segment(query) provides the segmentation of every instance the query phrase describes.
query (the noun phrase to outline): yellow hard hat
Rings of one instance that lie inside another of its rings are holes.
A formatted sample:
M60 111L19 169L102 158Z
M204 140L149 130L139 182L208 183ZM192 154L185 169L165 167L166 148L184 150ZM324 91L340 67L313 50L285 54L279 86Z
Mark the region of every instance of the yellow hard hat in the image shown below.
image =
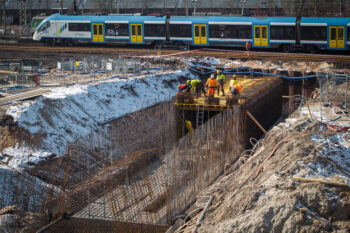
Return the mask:
M218 75L221 71L219 70L217 70Z
M190 84L190 80L187 80L187 84Z
M180 88L180 85L178 85L177 88Z
M236 78L238 76L234 75L233 74L233 78Z

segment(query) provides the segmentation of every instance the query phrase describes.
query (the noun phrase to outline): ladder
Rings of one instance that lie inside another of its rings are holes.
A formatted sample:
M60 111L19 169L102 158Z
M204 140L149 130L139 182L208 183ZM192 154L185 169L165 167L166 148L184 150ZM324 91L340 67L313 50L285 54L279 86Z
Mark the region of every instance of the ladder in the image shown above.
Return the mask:
M204 105L200 106L201 105L197 105L197 111L196 124L196 128L197 128L201 125L203 124L204 120L204 113L205 115L204 109Z

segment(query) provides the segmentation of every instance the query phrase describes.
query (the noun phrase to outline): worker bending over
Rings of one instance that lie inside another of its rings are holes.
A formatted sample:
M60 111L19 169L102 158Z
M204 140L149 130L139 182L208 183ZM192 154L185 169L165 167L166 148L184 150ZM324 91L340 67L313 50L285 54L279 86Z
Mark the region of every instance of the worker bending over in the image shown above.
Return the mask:
M224 90L225 76L220 70L217 70L217 80L218 86L217 93L219 97L220 88L221 89L223 94L221 95L225 96Z
M231 93L233 97L238 96L239 96L242 90L242 85L238 83L236 79L236 75L233 75L233 77L231 81L230 82L229 88Z
M206 93L204 87L204 86L201 80L197 79L193 79L195 80L189 80L187 81L187 85L190 85L191 90L196 92L197 97L199 97L201 94L202 91L206 97Z
M208 95L209 97L213 97L215 93L215 90L218 86L217 79L216 81L215 76L213 73L207 81L206 84L207 88L209 88L208 91Z
M191 88L191 85L189 84L182 84L177 86L178 88L178 92L190 92Z

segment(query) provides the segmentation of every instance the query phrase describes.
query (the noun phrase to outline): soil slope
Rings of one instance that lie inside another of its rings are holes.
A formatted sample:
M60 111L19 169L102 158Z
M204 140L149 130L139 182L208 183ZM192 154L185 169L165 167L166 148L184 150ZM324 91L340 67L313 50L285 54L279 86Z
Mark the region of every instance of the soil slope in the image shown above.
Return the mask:
M250 157L244 156L226 172L227 173L211 186L199 194L196 203L188 212L192 212L187 217L177 232L192 232L201 213L210 196L215 196L197 232L350 232L350 134L348 130L337 132L330 130L324 122L334 119L338 116L338 120L331 123L343 126L349 126L350 122L348 117L335 106L323 106L323 122L320 121L320 103L315 103L310 106L312 120L309 117L308 108L304 107L300 109L283 122L273 127L261 141L255 145L253 153ZM321 180L333 184L299 181L300 178Z

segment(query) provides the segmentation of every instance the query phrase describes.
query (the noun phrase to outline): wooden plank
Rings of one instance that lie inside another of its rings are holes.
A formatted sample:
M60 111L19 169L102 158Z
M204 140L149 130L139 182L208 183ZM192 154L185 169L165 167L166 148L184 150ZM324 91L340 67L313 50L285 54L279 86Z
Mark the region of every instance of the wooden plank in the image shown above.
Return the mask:
M71 218L67 218L57 223L50 226L51 227L44 232L49 233L53 233L60 232L58 233L71 232L75 232L94 233L98 232L113 233L135 233L144 232L163 233L170 227L165 225L151 224L131 222L112 221L110 220L95 219L79 218L73 217Z
M338 186L350 188L350 186L348 184L344 183L335 182L323 180L323 179L306 178L300 177L292 177L293 180L297 181L310 182L314 182L324 184L336 186Z
M267 132L263 127L255 118L249 111L246 111L248 115L256 124L264 133L265 135Z
M3 98L0 99L0 106L10 104L15 101L23 100L32 98L40 96L50 91L51 90L43 88L39 88L39 89L34 90L22 93L15 95L7 96Z

